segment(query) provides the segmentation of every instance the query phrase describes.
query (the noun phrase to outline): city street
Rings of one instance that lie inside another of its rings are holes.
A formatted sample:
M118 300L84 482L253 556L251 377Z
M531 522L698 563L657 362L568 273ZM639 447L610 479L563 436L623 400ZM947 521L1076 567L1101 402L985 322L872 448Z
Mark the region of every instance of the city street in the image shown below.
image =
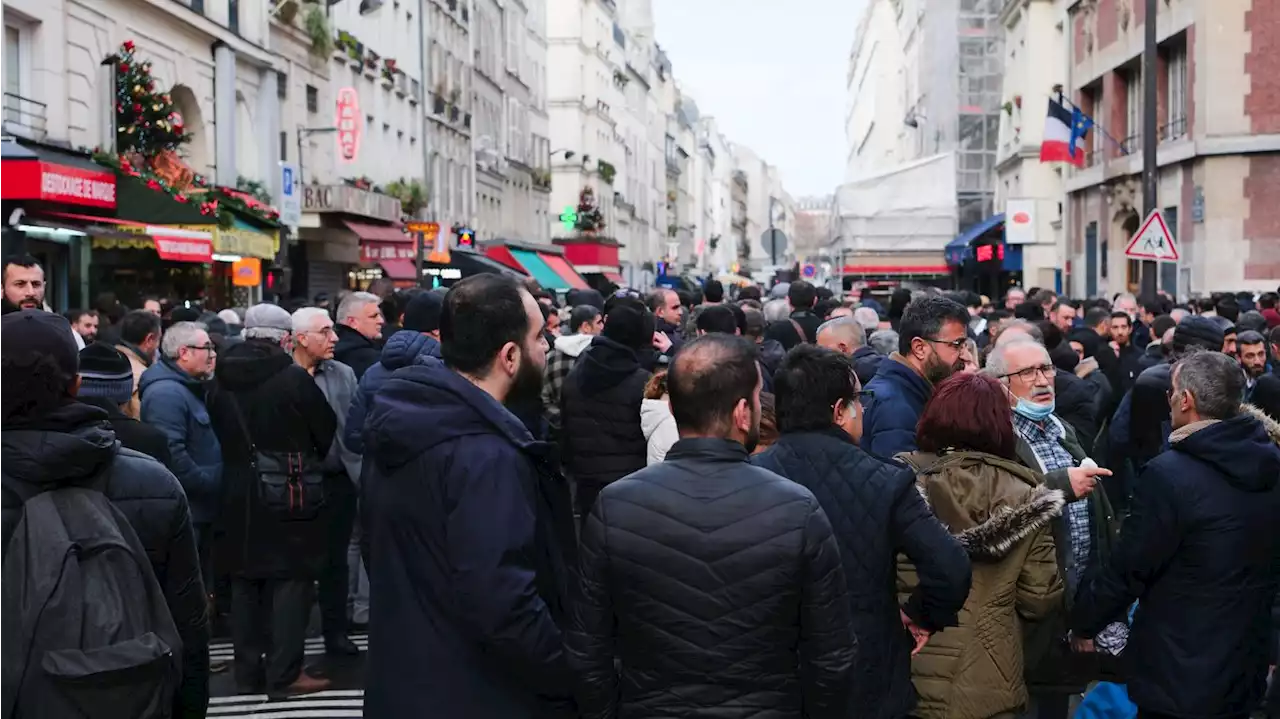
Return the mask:
M363 716L363 662L368 644L367 634L352 634L351 639L361 650L360 656L352 658L337 658L325 655L322 638L307 639L305 652L308 669L318 675L322 673L333 682L333 688L322 692L276 701L268 701L266 694L237 695L234 682L234 665L228 666L227 670L212 676L210 680L211 697L207 716L222 719L343 719ZM231 661L234 655L231 641L214 641L210 647L210 661Z

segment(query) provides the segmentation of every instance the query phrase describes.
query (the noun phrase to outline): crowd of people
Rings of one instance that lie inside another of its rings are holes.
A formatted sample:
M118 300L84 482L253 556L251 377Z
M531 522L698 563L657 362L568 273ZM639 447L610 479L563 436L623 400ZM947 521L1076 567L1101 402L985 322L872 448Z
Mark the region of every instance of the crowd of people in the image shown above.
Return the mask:
M280 698L323 691L331 682L303 660L313 605L327 654L356 656L353 629L368 629L364 715L372 717L873 717L1065 719L1095 682L1123 685L1139 716L1234 719L1263 708L1276 648L1272 614L1280 584L1280 324L1276 293L1221 295L1180 306L1167 297L1074 301L1048 290L1012 288L996 303L973 293L899 289L883 305L869 293L844 298L804 281L728 292L713 279L694 291L571 290L564 298L500 275L470 276L447 290L373 291L204 313L151 297L133 311L106 295L91 309L53 315L43 301L43 272L31 257L4 261L3 386L4 694L6 716L82 716L91 702L117 696L120 716L206 716L212 630L232 637L237 690Z

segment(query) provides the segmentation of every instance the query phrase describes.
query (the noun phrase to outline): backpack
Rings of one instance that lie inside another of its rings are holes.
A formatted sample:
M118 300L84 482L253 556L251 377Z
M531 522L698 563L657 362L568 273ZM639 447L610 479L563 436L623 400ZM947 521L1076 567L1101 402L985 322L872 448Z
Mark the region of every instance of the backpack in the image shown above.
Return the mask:
M69 486L42 492L32 486L3 477L3 487L23 500L22 516L5 551L2 571L0 620L4 637L1 666L3 719L45 717L97 719L146 719L170 717L181 680L181 641L148 556L126 516L104 495L106 480L104 472L86 486Z

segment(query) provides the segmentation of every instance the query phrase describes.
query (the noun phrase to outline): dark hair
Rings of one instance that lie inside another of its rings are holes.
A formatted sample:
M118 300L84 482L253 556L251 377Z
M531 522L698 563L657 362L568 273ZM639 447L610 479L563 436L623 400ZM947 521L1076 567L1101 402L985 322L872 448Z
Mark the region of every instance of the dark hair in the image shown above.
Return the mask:
M1012 313L1004 309L994 309L986 315L989 324L1013 318Z
M740 337L717 333L702 336L684 344L670 365L667 376L667 386L672 414L681 430L705 433L724 430L734 409L740 400L750 400L761 379L756 350L752 343Z
M1166 313L1165 306L1165 302L1158 298L1156 299L1152 299L1144 300L1141 305L1143 310L1150 314L1157 316Z
M1152 322L1151 329L1156 341L1160 341L1166 332L1177 324L1169 314L1159 314Z
M119 325L119 336L122 341L135 345L140 345L150 335L154 334L159 335L161 331L162 322L160 317L145 310L132 310L125 314Z
M1253 330L1249 330L1237 334L1237 344L1242 345L1265 344L1266 341L1262 334Z
M912 301L907 306L902 316L899 326L899 351L903 356L910 352L913 340L917 338L928 339L935 339L945 323L951 321L957 322L963 327L967 327L969 320L968 310L958 303L937 295L930 295Z
M735 320L739 333L745 335L747 323L745 312L743 308L736 304L729 304L728 307L734 315Z
M1084 319L1084 326L1092 329L1103 322L1108 321L1111 316L1111 310L1107 307L1096 306L1086 311Z
M1043 320L1035 323L1036 328L1040 330L1041 342L1047 350L1053 350L1061 344L1064 338L1062 331L1051 321L1047 320Z
M842 306L841 302L833 298L828 298L819 300L815 303L813 311L816 316L820 319L825 320L829 317L831 312Z
M713 333L735 334L739 329L737 319L730 307L725 305L712 305L702 309L697 318L697 329L702 332Z
M1233 297L1228 296L1218 301L1215 306L1217 314L1228 319L1234 324L1239 318L1240 309L1238 301Z
M1025 319L1033 322L1037 322L1046 319L1042 305L1034 300L1027 300L1015 306L1014 311L1014 317L1021 319Z
M752 284L741 288L738 293L737 298L740 300L746 300L751 299L759 301L763 299L762 289L757 285Z
M1242 331L1253 330L1261 333L1266 331L1267 327L1266 319L1258 310L1250 310L1240 314L1236 322L1237 328Z
M724 297L724 287L720 281L712 279L705 283L704 290L706 301L710 303L719 303L723 301Z
M1272 309L1280 305L1280 295L1274 292L1267 292L1262 294L1261 294L1258 300L1258 307L1262 309Z
M1011 460L1016 459L1016 443L1008 397L998 381L981 373L958 373L938 384L925 407L916 427L917 446L923 452L940 453L948 449L969 450L983 452Z
M766 447L773 444L777 441L779 434L776 416L776 408L775 395L762 391L760 397L761 406L758 447Z
M499 351L509 341L523 346L529 327L529 318L524 307L522 292L528 292L513 279L499 275L485 273L465 278L453 286L445 297L440 319L441 353L445 364L456 371L470 373L487 372L494 362Z
M1127 312L1123 311L1113 311L1110 315L1110 319L1123 319L1132 327L1133 323L1132 319Z
M910 290L901 287L892 291L889 300L889 306L887 313L890 320L899 320L904 314L912 299L912 294Z
M1280 345L1280 324L1275 327L1271 328L1269 335L1269 339L1272 344Z
M0 281L7 280L7 271L9 266L16 266L25 268L40 267L43 269L38 260L33 256L25 253L20 255L12 255L5 257L2 268L0 271Z
M762 337L764 333L766 325L766 321L763 312L757 309L745 306L742 310L745 318L745 328L742 335L757 338Z
M809 282L803 280L799 280L791 283L788 289L788 298L793 308L797 310L811 309L816 302L817 296L815 287Z
M645 299L645 303L649 310L656 313L660 309L664 307L667 293L675 291L663 288L658 288L648 294Z
M818 301L828 300L834 298L834 292L829 288L825 286L817 286L815 289L815 293Z
M774 390L779 430L783 433L824 430L832 426L834 405L840 402L851 403L856 396L857 380L852 362L847 356L833 350L805 343L788 352L774 376Z
M581 326L585 323L593 322L596 318L602 314L601 310L591 305L579 305L570 312L569 327L570 333L577 333L581 330Z
M1037 304L1042 305L1049 304L1056 301L1058 296L1053 290L1045 289L1038 289L1030 299Z
M95 310L91 309L73 309L62 314L70 324L76 324L84 315L98 316L99 313Z

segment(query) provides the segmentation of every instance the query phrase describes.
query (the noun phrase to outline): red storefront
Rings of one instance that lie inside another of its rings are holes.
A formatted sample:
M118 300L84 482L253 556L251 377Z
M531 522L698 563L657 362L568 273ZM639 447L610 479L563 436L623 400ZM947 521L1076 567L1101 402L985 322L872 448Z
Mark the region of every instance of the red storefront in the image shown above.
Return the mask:
M563 248L564 259L579 273L583 276L591 287L607 295L626 282L620 273L619 254L620 245L615 239L607 237L573 237L553 239L554 244Z

